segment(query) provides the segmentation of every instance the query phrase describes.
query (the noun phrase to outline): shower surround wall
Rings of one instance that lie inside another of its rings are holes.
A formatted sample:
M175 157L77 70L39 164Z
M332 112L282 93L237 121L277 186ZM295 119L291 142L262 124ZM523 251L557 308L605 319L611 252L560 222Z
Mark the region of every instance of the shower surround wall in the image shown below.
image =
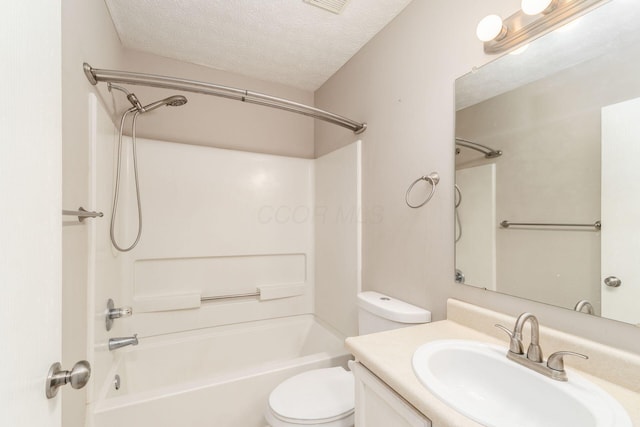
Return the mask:
M456 182L459 192L456 202L460 204L456 209L456 268L460 270L464 277L466 284L482 284L484 288L496 291L496 217L495 164L487 164L456 171Z
M105 212L106 221L93 221L90 227L90 293L94 302L92 312L96 313L90 339L95 345L91 360L94 367L89 403L94 403L110 383L105 376L125 349L111 352L105 347L109 338L139 334L142 349L146 337L216 326L313 312L314 273L313 268L313 161L309 160L242 152L143 139L138 139L137 149L143 216L143 231L139 245L128 253L115 252L109 239L109 209L112 197L117 135L107 113L91 95L90 103L95 110L92 121L96 136L92 142L92 201ZM125 137L120 203L116 226L118 242L128 245L136 237L137 221L130 138ZM199 304L199 297L253 292L258 286L284 286L284 292L293 296L264 301L253 297ZM117 306L133 305L134 316L116 320L112 331L106 332L102 315L107 298L113 298ZM186 294L195 305L186 308L181 302ZM170 115L174 110L160 109L150 114Z
M140 182L143 204L143 236L138 246L126 256L125 300L132 301L136 315L132 320L132 327L143 336L276 317L313 312L313 162L309 160L274 156L149 140L138 140ZM159 297L191 295L206 297L255 292L262 285L268 290L275 286L288 287L282 291L296 296L266 301L248 298L206 303L195 309L174 310L170 300L165 311L155 300ZM133 239L136 226L135 203L124 206L120 218L129 220L126 241Z
M127 325L126 334L138 333L142 337L227 324L313 312L313 161L309 160L195 146L138 138L137 148L143 219L142 237L137 247L128 253L114 253L102 229L100 241L117 258L122 277L119 283L96 283L97 288L117 289L123 302L133 306L134 316L119 322ZM116 225L117 237L120 245L127 245L135 239L137 219L130 138L125 137L120 205ZM277 290L287 297L261 301L257 298L246 298L200 303L200 298L254 292L263 285L267 293ZM160 109L151 113L168 118L174 109ZM111 185L112 173L106 167L103 179ZM114 143L112 138L97 145L107 145L113 151ZM104 207L110 206L102 194ZM116 161L112 153L108 159Z
M119 404L136 416L131 419L144 419L149 408L141 403L153 394L155 405L167 409L192 396L207 400L215 393L225 396L226 391L215 383L229 383L234 390L247 387L242 393L253 402L249 411L260 415L269 391L287 377L311 368L334 366L347 363L341 340L356 330L355 298L360 286L359 141L320 159L312 160L236 151L138 138L137 151L144 228L139 245L128 253L115 252L109 239L109 220L117 149L117 131L94 95L89 96L93 136L91 143L91 206L105 210L105 221L93 221L90 226L90 296L93 314L90 340L94 345L89 357L94 369L88 407L100 427L107 417L120 417ZM173 373L174 382L136 395L129 360L137 360L140 354L153 354L161 361L165 353L158 345L175 343L174 366L192 365L193 352L179 347L183 339L199 340L194 334L221 337L199 344L210 372L197 381L182 379L179 369ZM116 223L116 234L119 244L128 246L136 237L137 217L130 138L125 136L119 210ZM241 339L243 329L265 328L273 318L288 322L306 322L311 333L280 333L280 344L265 335L263 352ZM116 306L133 305L133 316L116 320L112 331L105 331L103 315L107 298L114 298ZM109 338L137 334L141 345L109 352L106 345ZM264 295L200 303L200 298L253 292L260 287ZM213 407L198 400L193 408L206 408L220 420L233 402L221 402ZM219 365L214 355L239 361L231 371ZM122 377L122 392L113 392L112 379L116 372ZM231 333L238 335L234 351L224 343ZM315 250L323 252L318 261L322 274L315 275ZM174 109L160 109L148 114L171 115ZM344 313L335 314L336 300L344 305ZM199 411L193 415L198 420L208 418ZM262 425L247 418L245 425ZM281 351L291 356L268 356ZM207 392L195 393L206 383ZM322 234L317 243L313 237ZM321 286L316 289L316 276Z
M361 238L362 226L361 187L361 159L362 141L357 141L315 160L315 267L316 271L315 314L345 336L358 335L357 312L357 295L361 290Z

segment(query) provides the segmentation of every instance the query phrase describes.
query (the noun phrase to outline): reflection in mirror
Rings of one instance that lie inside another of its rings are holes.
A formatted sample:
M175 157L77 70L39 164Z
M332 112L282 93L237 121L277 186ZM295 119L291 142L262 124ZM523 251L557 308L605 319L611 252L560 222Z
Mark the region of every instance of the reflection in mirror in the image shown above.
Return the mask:
M640 17L640 1L612 1L591 12L566 28L557 30L535 41L521 54L504 56L456 81L456 281L467 284L634 324L640 324L640 194L640 35L637 28Z

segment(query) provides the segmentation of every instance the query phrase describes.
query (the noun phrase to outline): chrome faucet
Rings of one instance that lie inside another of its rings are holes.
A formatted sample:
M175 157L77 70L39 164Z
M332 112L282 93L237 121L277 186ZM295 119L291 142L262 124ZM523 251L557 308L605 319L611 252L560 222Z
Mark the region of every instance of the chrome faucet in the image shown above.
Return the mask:
M531 337L530 344L527 350L527 359L538 363L543 361L542 351L539 345L539 323L536 317L532 313L525 312L519 316L516 322L513 333L514 338L522 342L522 331L527 321L530 321L531 325Z
M504 326L497 324L495 326L507 333L510 338L509 350L507 353L507 358L526 367L553 379L560 381L567 381L567 375L564 369L564 363L563 356L568 355L589 359L586 355L568 351L559 351L551 355L545 364L539 341L539 323L536 317L532 313L525 312L518 317L512 333ZM531 337L530 344L525 355L523 350L522 335L523 329L528 320L531 324Z
M127 346L132 345L138 345L138 341L137 334L135 334L131 337L124 337L110 338L108 343L108 347L110 351Z

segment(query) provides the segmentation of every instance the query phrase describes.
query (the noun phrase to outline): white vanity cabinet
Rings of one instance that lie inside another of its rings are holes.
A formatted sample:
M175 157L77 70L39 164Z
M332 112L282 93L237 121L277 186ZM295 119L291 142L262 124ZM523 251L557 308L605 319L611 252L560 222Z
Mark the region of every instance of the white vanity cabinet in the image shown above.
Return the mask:
M370 371L362 364L355 362L350 364L355 378L355 427L432 427L431 421L419 412Z

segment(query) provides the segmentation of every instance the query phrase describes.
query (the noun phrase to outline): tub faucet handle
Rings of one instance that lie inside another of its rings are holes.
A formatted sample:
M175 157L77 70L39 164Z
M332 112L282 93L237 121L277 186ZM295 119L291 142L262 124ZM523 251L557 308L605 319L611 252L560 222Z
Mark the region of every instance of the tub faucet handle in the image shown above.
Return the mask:
M110 310L108 316L112 319L114 319L124 317L128 317L132 315L133 311L131 307L125 306L126 307L117 308Z
M114 318L115 319L132 316L133 312L132 308L127 306L118 308L115 308L115 305L112 299L109 299L107 305L106 320L105 322L107 331L110 331L113 325Z

